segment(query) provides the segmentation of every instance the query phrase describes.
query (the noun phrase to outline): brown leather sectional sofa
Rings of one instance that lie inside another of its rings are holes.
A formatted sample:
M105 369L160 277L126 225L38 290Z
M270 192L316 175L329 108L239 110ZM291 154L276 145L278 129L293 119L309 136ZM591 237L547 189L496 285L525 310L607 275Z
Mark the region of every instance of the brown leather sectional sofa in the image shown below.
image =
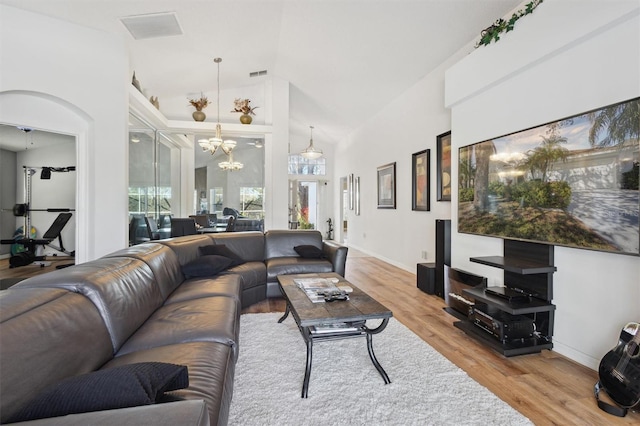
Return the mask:
M187 366L189 387L159 393L160 403L43 418L20 423L38 425L112 424L123 425L226 425L232 396L235 366L240 348L238 340L241 308L279 294L276 276L285 273L336 272L344 276L347 248L331 242L323 242L319 231L282 230L278 231L210 234L181 237L133 246L99 259L28 279L0 293L0 422L7 423L30 410L42 390L70 378L91 378L98 373L108 374L139 363L165 363ZM184 274L185 267L200 257L200 246L224 245L245 261L214 276L189 277ZM322 250L323 258L301 258L293 248L301 245L312 245ZM91 384L88 390L98 402L118 391Z

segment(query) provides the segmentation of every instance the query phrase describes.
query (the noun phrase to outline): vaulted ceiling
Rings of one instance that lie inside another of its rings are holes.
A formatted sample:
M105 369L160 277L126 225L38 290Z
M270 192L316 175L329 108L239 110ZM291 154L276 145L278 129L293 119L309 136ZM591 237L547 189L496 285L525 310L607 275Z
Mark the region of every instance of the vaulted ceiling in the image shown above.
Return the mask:
M315 125L314 140L318 143L334 143L340 141L395 98L415 84L452 54L469 45L483 29L518 6L519 0L278 0L0 0L4 4L22 8L121 36L129 46L131 66L149 93L159 97L162 111L169 119L190 119L192 110L185 99L204 90L205 94L215 98L216 68L213 57L222 57L220 89L224 91L259 84L264 77L249 77L251 72L266 70L267 75L290 81L291 135L308 139L308 125ZM180 35L135 40L119 18L173 11L182 30Z

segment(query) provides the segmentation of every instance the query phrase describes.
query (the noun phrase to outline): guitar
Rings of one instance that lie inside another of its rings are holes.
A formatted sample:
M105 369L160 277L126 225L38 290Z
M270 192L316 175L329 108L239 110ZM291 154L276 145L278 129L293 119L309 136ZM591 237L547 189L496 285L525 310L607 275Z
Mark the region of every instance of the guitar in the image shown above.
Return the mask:
M622 329L617 346L607 353L603 358L600 363L598 372L601 385L606 391L610 398L620 406L626 408L631 408L640 403L640 324L635 322L630 322Z

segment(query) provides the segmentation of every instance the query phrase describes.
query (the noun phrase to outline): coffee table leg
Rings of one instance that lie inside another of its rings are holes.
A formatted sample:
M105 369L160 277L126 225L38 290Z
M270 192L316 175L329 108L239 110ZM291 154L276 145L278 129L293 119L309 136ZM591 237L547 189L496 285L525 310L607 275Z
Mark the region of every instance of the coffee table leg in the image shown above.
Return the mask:
M278 323L281 323L286 319L290 312L290 308L288 302L286 305L286 309L284 314L278 321Z
M312 364L312 338L309 336L307 336L306 341L307 350L306 365L301 398L308 398L308 389Z
M372 334L367 333L366 337L367 341L367 346L369 355L372 362L384 380L385 384L391 383L391 381L383 368L380 364L375 356L373 349L372 342Z
M372 335L377 334L383 331L386 327L390 319L385 318L379 326L374 329L370 329L365 326L363 328L366 334L367 343L367 347L370 358L375 367L378 371L384 380L385 384L391 383L391 381L383 368L380 364L375 356L373 349L372 340Z

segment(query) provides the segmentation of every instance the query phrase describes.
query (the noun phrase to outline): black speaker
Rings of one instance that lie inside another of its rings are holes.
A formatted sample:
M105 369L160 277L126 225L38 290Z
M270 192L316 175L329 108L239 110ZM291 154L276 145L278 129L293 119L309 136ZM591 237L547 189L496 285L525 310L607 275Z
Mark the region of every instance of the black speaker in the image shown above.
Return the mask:
M436 239L435 258L436 262L435 269L435 294L440 297L444 298L444 265L451 266L451 220L440 220L436 220Z
M435 263L421 263L417 265L417 287L424 292L431 294L435 294Z

